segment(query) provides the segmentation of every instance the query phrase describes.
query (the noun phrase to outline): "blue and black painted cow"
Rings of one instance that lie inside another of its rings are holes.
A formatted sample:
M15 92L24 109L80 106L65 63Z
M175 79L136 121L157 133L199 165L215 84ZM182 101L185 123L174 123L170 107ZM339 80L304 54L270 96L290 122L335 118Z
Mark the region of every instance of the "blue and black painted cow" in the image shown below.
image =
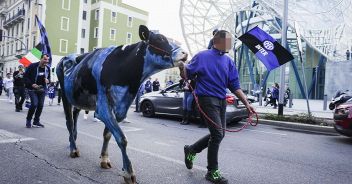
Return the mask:
M97 49L91 52L79 56L75 55L70 55L63 58L57 66L56 73L63 91L63 103L66 119L67 128L69 132L70 154L72 158L79 157L80 153L76 145L77 133L77 119L81 109L95 111L97 116L105 125L104 134L104 141L101 153L101 167L106 168L111 168L107 147L112 134L122 152L124 177L126 183L136 183L136 177L129 158L126 151L127 140L118 123L124 119L131 104L142 82L152 75L164 69L175 67L181 62L185 62L187 58L187 53L178 46L169 42L164 35L151 33L146 26L141 25L139 28L139 35L142 41L132 45Z

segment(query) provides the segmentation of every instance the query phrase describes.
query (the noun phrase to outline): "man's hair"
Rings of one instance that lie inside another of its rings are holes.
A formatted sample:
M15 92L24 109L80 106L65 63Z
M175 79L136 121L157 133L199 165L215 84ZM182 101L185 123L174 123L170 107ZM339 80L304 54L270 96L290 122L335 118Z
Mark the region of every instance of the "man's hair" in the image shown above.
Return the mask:
M44 53L45 54L42 54L40 59L41 59L45 56L49 57L49 55Z
M229 35L229 32L225 30L220 30L216 32L214 36L214 39L221 38L226 38L226 34L228 33Z

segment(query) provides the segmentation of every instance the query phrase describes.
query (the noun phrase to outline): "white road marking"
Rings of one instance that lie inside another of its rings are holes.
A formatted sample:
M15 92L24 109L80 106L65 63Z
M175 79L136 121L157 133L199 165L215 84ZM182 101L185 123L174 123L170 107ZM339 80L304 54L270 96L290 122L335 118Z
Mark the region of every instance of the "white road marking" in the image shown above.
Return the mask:
M145 154L158 158L164 160L177 164L185 166L184 165L184 161L178 160L168 157L164 156L148 151L137 148L130 146L128 146L127 149L128 149ZM78 131L78 133L92 138L96 139L100 141L103 141L103 139L102 137L98 137L94 135L92 135L88 133L80 131ZM45 123L50 125L53 126L67 130L66 126L58 125L53 123L45 122ZM207 168L201 166L195 165L193 165L193 168L202 171L207 171ZM112 142L109 143L112 144Z
M170 147L173 145L163 142L156 141L153 143L164 146Z
M5 143L14 143L19 141L23 142L21 141L27 141L36 140L33 138L23 138L19 139L12 139L0 140L0 144Z
M262 133L270 134L283 136L287 136L287 134L279 133L265 131L253 130L247 129L243 129L246 131L250 131Z
M27 141L36 140L33 138L27 137L14 133L1 129L0 130L0 144L3 143L14 143L20 141Z

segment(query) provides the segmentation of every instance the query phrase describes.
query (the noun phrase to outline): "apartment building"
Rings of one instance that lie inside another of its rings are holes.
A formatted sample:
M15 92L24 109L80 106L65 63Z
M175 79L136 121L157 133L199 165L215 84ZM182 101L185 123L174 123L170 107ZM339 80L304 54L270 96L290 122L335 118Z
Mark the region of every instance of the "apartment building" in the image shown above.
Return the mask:
M0 43L0 75L3 76L16 70L18 64L18 58L39 43L40 39L40 33L34 16L37 15L45 27L47 32L52 52L52 71L63 56L73 53L79 54L91 51L96 48L106 47L112 45L118 45L134 43L139 41L138 28L140 24L147 24L148 18L148 12L136 8L123 3L122 0L0 0L0 26L3 31L4 38ZM56 79L54 72L52 72L52 79Z

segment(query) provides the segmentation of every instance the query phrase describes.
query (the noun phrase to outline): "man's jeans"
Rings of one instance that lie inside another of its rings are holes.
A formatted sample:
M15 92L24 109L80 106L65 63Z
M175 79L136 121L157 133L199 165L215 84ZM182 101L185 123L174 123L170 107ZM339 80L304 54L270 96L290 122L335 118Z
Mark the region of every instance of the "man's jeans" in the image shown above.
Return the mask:
M190 146L192 152L199 153L203 150L208 147L208 157L207 155L208 164L207 168L210 170L218 169L218 152L220 144L222 140L225 135L225 133L226 123L225 115L226 109L226 100L213 97L198 97L200 105L205 114L220 127L224 129L220 129L216 127L204 117L201 118L205 120L210 132L210 134L198 140L197 142Z
M31 121L34 113L35 113L34 122L34 123L38 123L40 120L40 116L42 112L45 98L45 92L39 92L31 90L28 90L28 93L30 97L31 103L31 105L28 111L27 117L27 121Z
M192 92L186 91L184 92L183 103L183 110L186 111L190 111L194 110L192 108L192 103L194 98L193 97Z
M14 87L15 101L16 106L16 110L22 110L22 107L26 97L25 94L25 88L21 86L19 87Z

